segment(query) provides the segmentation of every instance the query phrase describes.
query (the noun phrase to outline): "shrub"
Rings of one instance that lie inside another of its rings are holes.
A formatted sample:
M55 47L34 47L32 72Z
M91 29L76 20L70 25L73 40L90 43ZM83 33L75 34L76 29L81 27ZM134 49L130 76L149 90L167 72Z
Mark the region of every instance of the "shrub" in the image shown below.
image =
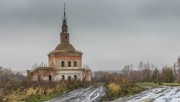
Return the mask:
M122 90L121 86L118 86L120 85L113 83L109 83L111 84L107 84L109 85L107 86L109 90L110 94L115 95L121 94L120 93Z
M108 101L121 97L135 94L136 93L140 92L144 89L142 88L138 86L137 86L135 82L129 78L118 73L114 73L102 72L98 72L100 73L96 73L95 77L98 77L98 80L94 80L97 81L104 82L107 89L106 91L106 95L103 97L102 101Z
M0 90L0 97L3 101L14 102L20 101L33 102L42 102L55 97L64 93L68 91L70 91L79 88L88 86L92 83L87 82L75 81L67 82L69 81L53 82L40 82L22 81L20 85L22 86L18 88L12 88L8 90L7 88L13 84L11 83L7 83L9 84L1 89L10 91L10 93L2 93L4 92Z

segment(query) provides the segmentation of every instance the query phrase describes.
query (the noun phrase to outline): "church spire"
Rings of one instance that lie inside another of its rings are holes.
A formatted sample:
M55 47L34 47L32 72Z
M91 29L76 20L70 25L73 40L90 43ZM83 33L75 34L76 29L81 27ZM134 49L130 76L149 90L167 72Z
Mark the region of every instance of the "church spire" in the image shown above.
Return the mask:
M63 20L66 20L66 16L65 7L65 2L64 5L64 15Z
M68 26L66 21L67 21L65 9L65 2L64 5L64 11L63 20L62 31L60 35L61 37L60 36L61 42L68 42L69 44L69 39Z
M62 32L68 32L68 28L66 20L67 20L66 16L65 7L65 2L64 5L64 14L63 19Z

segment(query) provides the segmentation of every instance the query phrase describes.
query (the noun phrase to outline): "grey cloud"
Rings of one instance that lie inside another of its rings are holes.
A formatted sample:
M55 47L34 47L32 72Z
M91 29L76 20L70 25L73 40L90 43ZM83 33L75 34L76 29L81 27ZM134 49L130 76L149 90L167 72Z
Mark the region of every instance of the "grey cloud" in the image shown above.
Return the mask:
M115 68L121 68L127 64L132 64L137 65L139 60L150 61L160 66L164 64L171 64L175 62L179 54L180 47L177 44L179 43L180 31L179 27L180 25L180 11L179 0L85 0L68 0L64 1L56 0L51 1L49 0L0 0L0 46L4 49L0 51L0 64L20 70L24 70L32 66L36 62L40 62L42 61L47 62L47 54L49 51L54 49L59 42L59 33L61 30L61 25L63 13L63 3L66 2L66 8L68 19L69 31L71 34L71 42L78 50L82 50L84 53L84 63L90 65L93 70L103 68L107 69L110 67ZM20 64L23 60L24 64ZM16 62L12 61L16 59Z

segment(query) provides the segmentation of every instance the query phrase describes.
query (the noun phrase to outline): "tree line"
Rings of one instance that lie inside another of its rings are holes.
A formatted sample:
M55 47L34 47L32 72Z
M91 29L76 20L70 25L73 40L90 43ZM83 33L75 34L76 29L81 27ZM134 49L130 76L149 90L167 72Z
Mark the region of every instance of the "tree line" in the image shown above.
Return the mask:
M133 70L133 68L129 65L125 66L122 70L122 74L123 74L136 82L153 82L161 84L161 83L166 82L164 83L180 82L180 76L179 78L180 74L180 67L178 68L174 66L165 66L161 68L158 68L156 65L148 63L149 62L145 63L141 61L138 66L138 69L137 70Z
M127 65L122 69L120 73L117 73L117 72L111 75L113 76L110 77L116 76L116 74L121 74L119 75L127 77L135 82L151 82L158 83L160 84L164 82L165 83L180 82L180 57L179 57L176 63L172 66L163 66L161 69L160 67L158 68L155 64L151 64L148 62L145 63L142 61L141 60L136 69L134 69L133 65ZM112 72L104 71L96 71L94 74L93 80L101 82L107 82L105 81L110 80L109 75Z

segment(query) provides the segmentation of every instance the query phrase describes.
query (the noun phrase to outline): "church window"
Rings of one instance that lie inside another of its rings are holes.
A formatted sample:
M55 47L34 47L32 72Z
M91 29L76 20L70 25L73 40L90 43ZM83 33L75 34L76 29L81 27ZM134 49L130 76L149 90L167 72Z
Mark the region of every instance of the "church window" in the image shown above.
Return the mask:
M72 80L71 79L71 76L68 76L68 81Z
M67 36L65 36L66 41L67 40Z
M53 76L49 75L49 81L52 81L52 77Z
M77 80L77 75L74 75L74 80Z
M63 74L62 76L62 80L65 80L65 76Z
M41 81L41 77L42 76L38 75L38 81Z
M68 61L68 67L71 67L71 61Z
M65 65L64 61L62 61L61 64L62 67L66 66Z
M77 67L77 61L74 61L74 67Z
M85 73L84 80L86 80L86 76L87 77Z

